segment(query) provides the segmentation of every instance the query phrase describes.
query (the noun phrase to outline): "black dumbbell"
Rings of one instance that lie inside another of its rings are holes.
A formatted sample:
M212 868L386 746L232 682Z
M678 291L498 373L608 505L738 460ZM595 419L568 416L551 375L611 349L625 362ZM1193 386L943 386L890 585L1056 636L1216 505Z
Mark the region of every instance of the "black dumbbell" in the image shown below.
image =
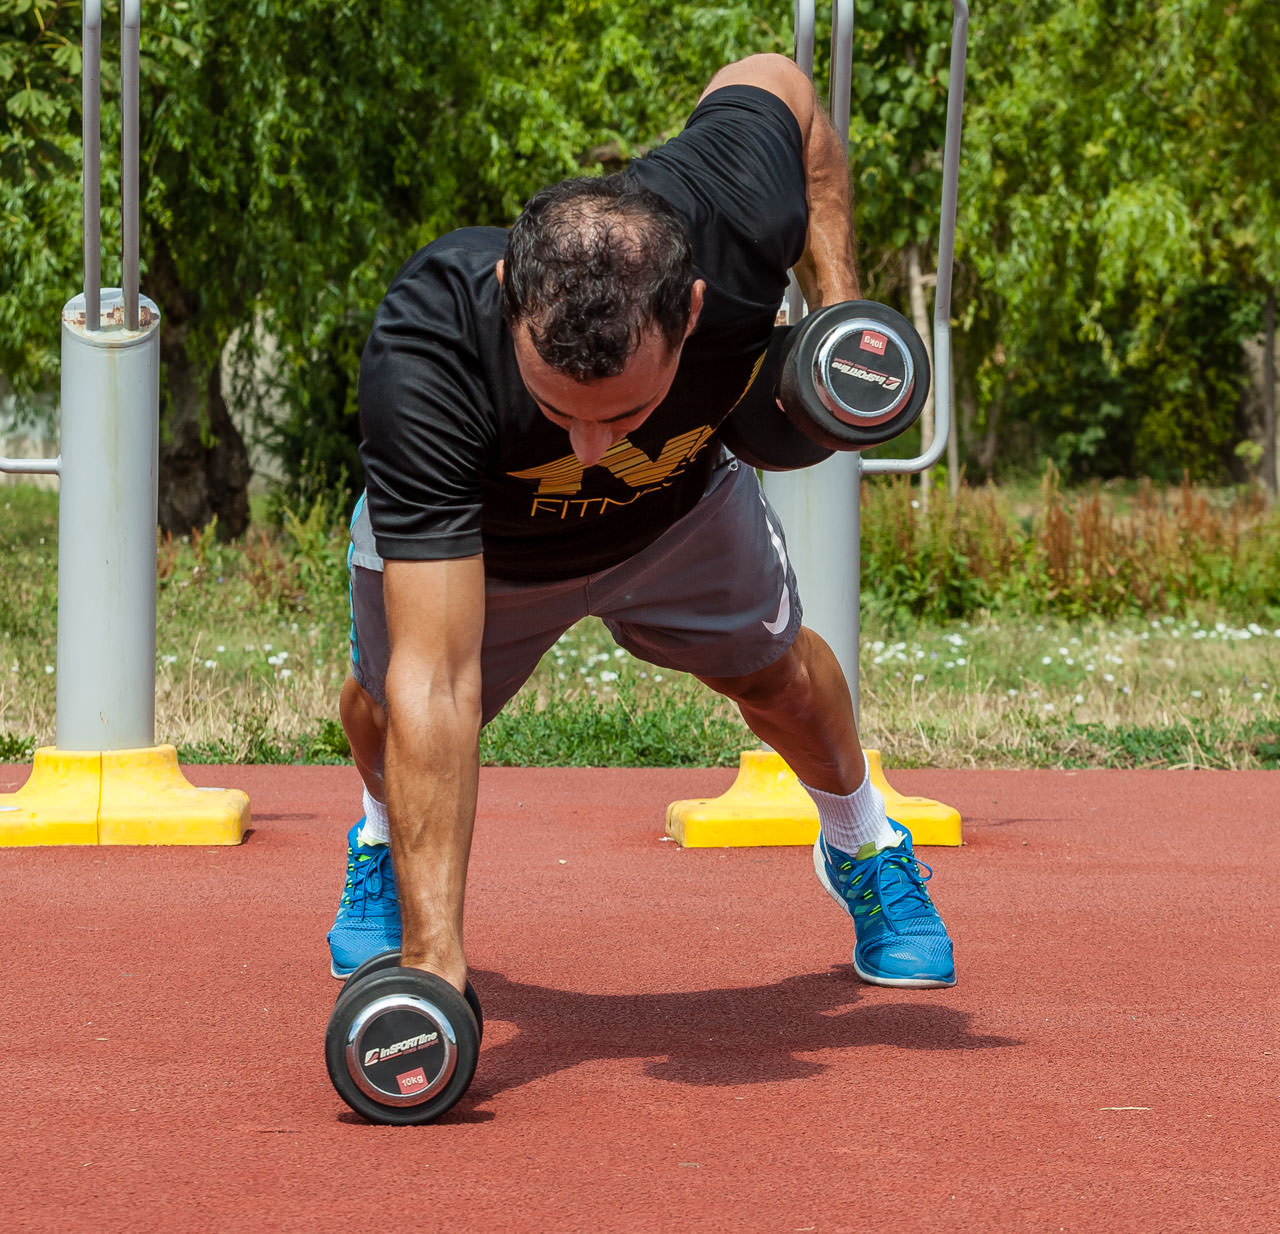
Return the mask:
M916 422L927 398L931 376L927 350L917 331L905 317L883 304L859 300L833 304L806 316L789 338L779 380L778 401L790 421L810 440L834 450L861 450L889 442Z
M868 301L846 301L815 311L794 327L775 329L763 369L778 373L776 388L749 391L720 428L720 437L735 454L750 466L778 472L811 466L838 451L860 450L883 444L914 424L926 400L930 379L929 356L916 330L902 315L884 305Z
M474 1075L482 1032L480 1006L470 982L462 996L444 979L421 970L399 967L399 952L387 952L361 965L345 983L331 1014L325 1038L326 1065L335 1090L354 1111L373 1122L407 1125L431 1122L451 1108L466 1091Z
M767 471L788 471L809 467L831 456L834 450L818 444L799 430L782 409L777 398L777 375L780 371L790 343L801 327L775 327L762 366L763 376L752 385L719 428L718 435L727 447L748 466Z

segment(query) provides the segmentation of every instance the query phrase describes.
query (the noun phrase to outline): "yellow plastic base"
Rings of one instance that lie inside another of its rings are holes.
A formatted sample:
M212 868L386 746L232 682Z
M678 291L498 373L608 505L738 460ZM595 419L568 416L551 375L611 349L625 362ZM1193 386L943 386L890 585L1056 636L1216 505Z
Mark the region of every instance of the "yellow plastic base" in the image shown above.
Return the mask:
M743 751L737 778L728 791L718 798L678 801L667 807L666 833L685 847L718 847L812 845L820 831L816 808L794 773L777 753L765 750ZM885 779L879 750L864 750L871 778L885 799L888 815L910 831L914 845L956 846L962 843L960 814L954 808L926 798L902 796Z
M181 774L174 746L164 745L150 748L96 752L64 751L51 747L36 750L30 779L14 794L0 794L0 847L79 844L128 845L232 845L241 843L250 820L249 798L239 790L197 788Z

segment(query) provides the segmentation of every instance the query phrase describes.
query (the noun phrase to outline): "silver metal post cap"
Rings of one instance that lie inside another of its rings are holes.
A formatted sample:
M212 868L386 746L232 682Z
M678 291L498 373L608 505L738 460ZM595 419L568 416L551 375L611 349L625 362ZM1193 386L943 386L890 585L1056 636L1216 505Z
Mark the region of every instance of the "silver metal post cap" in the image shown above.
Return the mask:
M86 300L83 291L66 302L62 312L62 324L83 341L103 347L131 346L146 339L160 324L160 309L149 297L139 295L139 326L137 330L129 330L126 325L124 292L119 288L102 288L99 295L100 313L100 329L92 330L87 327Z

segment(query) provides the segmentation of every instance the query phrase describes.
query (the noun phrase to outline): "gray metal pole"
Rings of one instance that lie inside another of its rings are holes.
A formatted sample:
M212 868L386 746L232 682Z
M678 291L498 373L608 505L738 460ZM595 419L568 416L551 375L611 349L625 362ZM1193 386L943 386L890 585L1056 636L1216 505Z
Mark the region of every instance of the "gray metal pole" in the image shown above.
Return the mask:
M125 326L130 330L137 330L139 326L139 77L141 0L122 0L121 15L122 147L122 253Z
M100 85L101 23L101 0L85 0L83 11L82 39L82 160L84 259L84 286L87 312L86 325L90 331L99 329L100 251Z
M139 307L148 324L141 330L111 323L94 332L86 329L83 294L68 301L62 317L61 445L59 521L56 723L56 747L70 752L136 749L154 746L156 533L159 387L159 310L143 296ZM101 292L102 317L108 323L124 320L124 293L118 288Z
M158 473L159 311L138 289L138 200L140 0L124 0L122 7L122 288L100 289L99 156L100 0L89 0L84 13L84 177L85 291L67 302L62 317L61 452L56 468L60 473L56 746L63 751L110 751L154 746L156 522Z
M854 25L854 0L833 0L832 17L829 95L829 116L844 150L848 149L851 115L852 64L852 49Z
M814 0L794 0L794 59L798 66L812 81L814 72L816 13ZM805 310L803 296L793 274L789 278L785 304L788 322L797 322L803 317Z

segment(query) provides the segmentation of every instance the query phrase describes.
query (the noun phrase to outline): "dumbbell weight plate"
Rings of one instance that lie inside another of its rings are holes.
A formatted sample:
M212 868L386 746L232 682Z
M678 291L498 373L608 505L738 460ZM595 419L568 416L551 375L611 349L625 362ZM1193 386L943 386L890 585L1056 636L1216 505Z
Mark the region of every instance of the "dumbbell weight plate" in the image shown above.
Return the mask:
M927 351L916 330L902 315L881 303L849 300L820 309L803 320L789 343L779 383L779 402L798 429L817 443L838 450L859 450L882 444L909 428L917 419L927 397L930 375Z
M401 955L399 949L381 953L372 957L357 967L346 979L339 993L339 1000L368 974L386 969L399 967ZM468 979L465 987L464 996L474 1015L477 1027L478 1039L482 1042L484 1025L482 1009L474 988Z
M431 1122L449 1109L463 1096L473 1077L479 1050L479 1031L469 1002L445 980L420 970L392 967L366 974L357 985L343 991L335 1005L325 1038L326 1065L334 1088L352 1109L370 1121L405 1125Z

